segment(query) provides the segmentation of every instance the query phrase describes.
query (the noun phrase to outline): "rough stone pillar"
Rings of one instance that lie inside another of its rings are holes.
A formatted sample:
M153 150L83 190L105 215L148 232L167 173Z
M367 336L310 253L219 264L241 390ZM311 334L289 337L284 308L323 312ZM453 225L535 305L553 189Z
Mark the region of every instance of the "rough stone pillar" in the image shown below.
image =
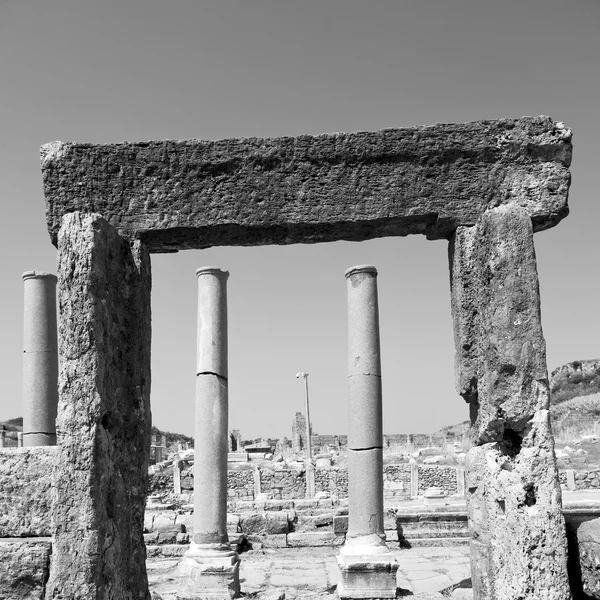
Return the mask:
M45 598L112 600L119 598L131 600L149 600L143 533L151 427L150 403L150 297L151 283L149 254L143 243L125 240L99 215L75 213L64 215L58 241L59 345L61 360L57 425L58 453L53 479L52 512L53 538L50 571Z
M505 205L486 211L474 227L458 227L450 246L452 299L456 354L456 383L458 392L469 402L474 446L466 455L467 502L471 540L471 563L474 598L488 600L531 599L566 600L571 598L566 569L566 543L561 498L548 411L549 399L545 347L540 318L540 303L531 218L519 206Z
M216 267L206 267L196 270L198 285L198 323L195 422L194 498L194 532L192 546L179 564L179 571L187 577L187 586L183 598L203 598L208 594L213 598L229 598L239 595L239 558L228 543L227 526L228 385L227 292L226 285L229 273Z
M365 265L350 268L346 272L348 309L348 384L349 388L348 461L349 520L345 544L337 560L342 575L337 590L340 598L394 598L396 594L396 573L398 566L394 556L388 549L384 532L383 503L382 395L377 284L377 271L374 266Z
M23 434L22 432L18 432L17 435L17 447L19 448L23 447Z
M24 343L23 366L23 446L44 446L56 444L56 421L58 398L58 355L56 301L56 287L57 279L55 275L43 272L28 271L23 273L24 289Z
M5 442L5 432L2 428L2 430L0 430L0 449L4 448Z

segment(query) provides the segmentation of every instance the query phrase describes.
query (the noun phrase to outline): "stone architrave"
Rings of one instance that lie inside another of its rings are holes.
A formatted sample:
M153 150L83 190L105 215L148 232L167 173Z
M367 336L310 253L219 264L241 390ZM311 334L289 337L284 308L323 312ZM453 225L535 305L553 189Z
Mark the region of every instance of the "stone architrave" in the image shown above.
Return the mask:
M398 564L386 544L383 513L383 457L381 368L377 284L377 270L369 264L350 268L346 272L348 308L348 385L349 389L348 460L348 480L349 520L346 541L337 559L341 574L338 590L339 598L396 598L396 575Z
M57 276L43 272L28 271L23 273L24 291L24 342L23 365L23 446L44 446L56 444L56 419L58 399L58 351L56 305L56 288Z
M455 333L457 389L470 405L473 445L466 456L467 503L471 536L471 569L475 597L490 600L526 599L567 600L571 598L567 576L565 531L549 416L549 395L544 340L541 327L539 294L531 218L521 206L499 206L486 212L474 227L458 229L451 244L452 307Z
M547 117L540 116L362 132L262 139L190 140L108 144L53 142L41 148L44 192L47 202L46 218L51 239L55 241L62 215L75 210L99 211L124 237L143 240L152 253L224 245L286 244L343 240L357 241L387 236L425 234L430 239L448 239L459 225L472 225L490 206L519 202L531 216L536 231L552 227L568 214L567 195L570 182L571 130Z
M228 444L228 390L227 281L229 273L216 267L206 267L196 270L198 285L198 323L195 422L194 497L194 534L191 546L178 565L179 573L186 577L186 582L178 597L187 599L220 598L228 600L239 595L239 558L228 542L227 525L227 466Z
M151 282L149 254L143 243L126 241L99 215L75 213L64 216L58 242L59 347L61 358L57 431L60 440L53 478L52 514L53 531L52 554L45 598L76 598L149 600L143 533L151 427L150 403L150 298Z

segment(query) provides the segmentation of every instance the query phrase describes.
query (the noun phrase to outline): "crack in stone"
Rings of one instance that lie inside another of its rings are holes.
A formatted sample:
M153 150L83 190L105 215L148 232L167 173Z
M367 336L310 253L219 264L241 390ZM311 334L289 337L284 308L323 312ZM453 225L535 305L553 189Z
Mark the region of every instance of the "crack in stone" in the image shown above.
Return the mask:
M210 371L205 371L197 373L197 376L206 375L212 375L218 378L218 380L226 382L229 380L227 378L214 372Z

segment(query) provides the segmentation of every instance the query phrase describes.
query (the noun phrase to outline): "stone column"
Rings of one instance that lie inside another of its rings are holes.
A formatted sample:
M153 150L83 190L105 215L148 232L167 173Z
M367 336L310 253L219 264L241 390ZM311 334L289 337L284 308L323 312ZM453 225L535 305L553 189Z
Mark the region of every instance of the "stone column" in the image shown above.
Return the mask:
M146 553L143 535L151 431L150 408L150 349L151 339L150 296L151 284L150 257L144 243L125 239L101 217L74 212L64 215L58 241L58 291L60 311L60 350L61 362L57 427L60 438L52 485L52 557L45 597L145 600L149 597L145 561Z
M56 422L58 398L58 356L56 298L56 287L57 279L55 275L43 272L28 271L23 273L24 289L24 343L23 366L23 437L24 447L56 445Z
M345 544L337 560L342 575L337 589L340 598L394 598L396 594L396 573L398 566L394 556L388 549L384 532L383 505L382 397L377 284L377 270L372 265L352 267L346 271L348 310L348 384L349 388L348 463L349 522Z
M187 586L185 598L201 598L208 594L213 598L229 598L239 595L239 558L228 543L227 526L228 385L227 292L226 283L230 273L215 267L206 267L196 270L198 285L198 321L195 426L194 495L194 532L192 545L179 565L180 572L187 576Z
M503 205L486 211L473 227L458 227L450 246L452 299L456 355L456 387L470 406L473 446L466 456L466 497L471 538L471 562L474 597L489 600L542 597L546 600L571 600L566 565L566 542L560 490L549 418L549 393L544 340L541 325L539 291L531 217L518 205Z
M23 447L23 434L22 432L18 432L17 435L17 447L19 448Z

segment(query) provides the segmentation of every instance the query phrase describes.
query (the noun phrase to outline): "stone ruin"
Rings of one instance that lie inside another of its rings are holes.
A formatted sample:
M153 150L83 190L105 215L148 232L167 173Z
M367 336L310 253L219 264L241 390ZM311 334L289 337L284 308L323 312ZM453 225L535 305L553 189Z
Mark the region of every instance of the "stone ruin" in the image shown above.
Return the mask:
M448 239L457 390L469 404L475 446L468 454L466 479L474 595L481 599L570 599L564 523L548 413L549 393L533 234L558 224L567 215L571 130L545 116L355 133L266 139L167 141L102 145L54 142L41 148L48 231L58 249L60 374L57 426L58 447L39 451L52 482L49 531L52 544L45 598L149 599L142 532L150 441L150 254L221 245L292 244L423 234L430 240ZM378 469L382 452L375 270L369 266L347 271L349 310L365 321L357 329L349 322L350 347L359 351L349 364L350 400L363 418L350 421L349 452L373 486L361 486L349 475L350 515L348 546L370 539L384 551ZM196 434L205 427L205 451L216 463L206 482L212 492L194 500L203 513L195 529L196 555L188 557L188 574L199 579L208 554L226 570L236 567L223 530L223 481L227 453L226 272L210 267L197 273L206 325L200 344L222 345L199 358L197 407ZM389 597L389 591L369 588L368 573L357 573L350 546L339 560L348 577L344 597ZM200 423L208 402L217 402L218 428ZM181 597L199 597L191 587Z

